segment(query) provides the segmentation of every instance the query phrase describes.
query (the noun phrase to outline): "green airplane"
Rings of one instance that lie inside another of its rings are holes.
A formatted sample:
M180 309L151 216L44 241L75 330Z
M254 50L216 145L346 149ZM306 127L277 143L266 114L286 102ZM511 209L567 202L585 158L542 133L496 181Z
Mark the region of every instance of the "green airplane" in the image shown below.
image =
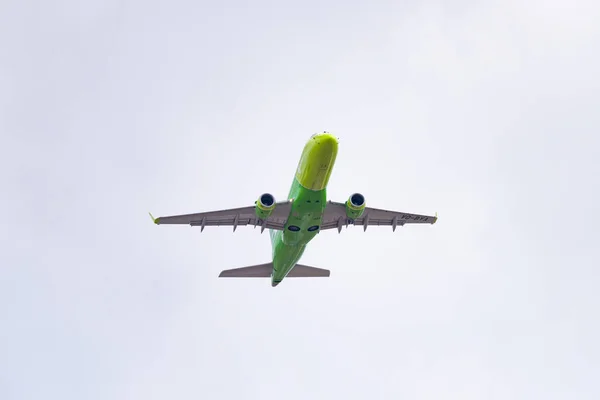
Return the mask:
M391 226L394 232L397 226L408 224L434 224L437 220L437 216L428 216L366 207L365 198L361 193L353 193L345 203L328 201L326 190L336 158L338 150L338 138L326 132L312 135L304 148L286 201L276 202L273 194L267 193L260 195L254 206L191 214L155 218L150 214L155 224L181 224L200 227L202 232L206 226L232 226L234 233L238 226L259 226L262 233L266 228L269 232L272 246L272 261L268 263L221 271L219 277L232 277L245 278L256 277L271 278L271 286L275 287L287 277L330 277L329 270L297 264L308 243L323 230L337 229L339 234L344 226L353 225L362 225L365 232L368 226Z

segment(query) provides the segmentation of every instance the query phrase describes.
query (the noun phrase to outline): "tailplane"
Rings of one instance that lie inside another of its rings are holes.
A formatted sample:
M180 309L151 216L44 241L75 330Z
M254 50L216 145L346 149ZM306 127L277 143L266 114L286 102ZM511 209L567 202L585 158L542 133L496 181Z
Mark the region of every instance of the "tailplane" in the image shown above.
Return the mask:
M273 264L271 263L265 263L267 264L262 264L251 266L233 269L225 270L220 273L219 277L227 277L248 278L263 277L267 278L271 276L272 272Z
M298 264L297 263L287 275L288 278L295 277L330 277L330 270L324 269Z
M273 262L257 265L226 270L222 271L218 277L254 278L267 278L272 276ZM317 268L299 264L296 264L287 275L288 278L297 277L330 277L330 272L329 270Z

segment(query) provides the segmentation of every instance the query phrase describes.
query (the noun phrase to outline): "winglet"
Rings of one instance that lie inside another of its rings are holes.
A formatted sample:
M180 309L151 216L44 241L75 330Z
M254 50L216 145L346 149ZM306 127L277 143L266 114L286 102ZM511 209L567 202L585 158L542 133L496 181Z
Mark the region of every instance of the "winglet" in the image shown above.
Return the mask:
M436 211L434 219L435 220L431 223L434 224L437 222L438 217L438 213Z
M152 219L154 223L158 225L159 223L158 224L158 219L154 218L152 214L149 212L149 214Z

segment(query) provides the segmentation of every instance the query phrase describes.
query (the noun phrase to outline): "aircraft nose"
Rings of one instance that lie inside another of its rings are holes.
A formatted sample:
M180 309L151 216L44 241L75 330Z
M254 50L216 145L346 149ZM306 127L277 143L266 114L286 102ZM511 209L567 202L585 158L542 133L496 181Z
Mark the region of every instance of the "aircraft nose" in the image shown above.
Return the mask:
M338 145L339 143L337 137L331 134L327 133L323 133L312 136L317 143L318 147L321 147L325 150L327 150L332 153L337 153Z
M316 191L323 190L327 185L337 155L338 147L338 139L334 136L326 132L312 135L310 140L306 143L297 169L296 176L297 181L305 188Z

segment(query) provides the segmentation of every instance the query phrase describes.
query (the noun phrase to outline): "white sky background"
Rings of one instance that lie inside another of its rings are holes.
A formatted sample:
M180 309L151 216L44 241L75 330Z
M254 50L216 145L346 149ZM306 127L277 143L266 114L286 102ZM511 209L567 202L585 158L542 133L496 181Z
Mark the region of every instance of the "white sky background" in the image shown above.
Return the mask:
M0 399L462 399L596 399L600 397L599 263L592 247L598 243L600 91L600 5L595 1L461 2L362 2L228 3L121 1L0 2L0 167L2 216L0 271ZM311 134L327 129L340 137L339 155L329 188L330 198L343 201L353 192L363 192L370 206L441 215L437 225L379 228L322 232L307 250L302 263L332 270L331 279L287 280L273 290L267 280L218 280L220 270L267 262L271 253L268 236L250 228L197 229L152 225L147 210L158 216L250 205L265 190L285 199L303 146Z

